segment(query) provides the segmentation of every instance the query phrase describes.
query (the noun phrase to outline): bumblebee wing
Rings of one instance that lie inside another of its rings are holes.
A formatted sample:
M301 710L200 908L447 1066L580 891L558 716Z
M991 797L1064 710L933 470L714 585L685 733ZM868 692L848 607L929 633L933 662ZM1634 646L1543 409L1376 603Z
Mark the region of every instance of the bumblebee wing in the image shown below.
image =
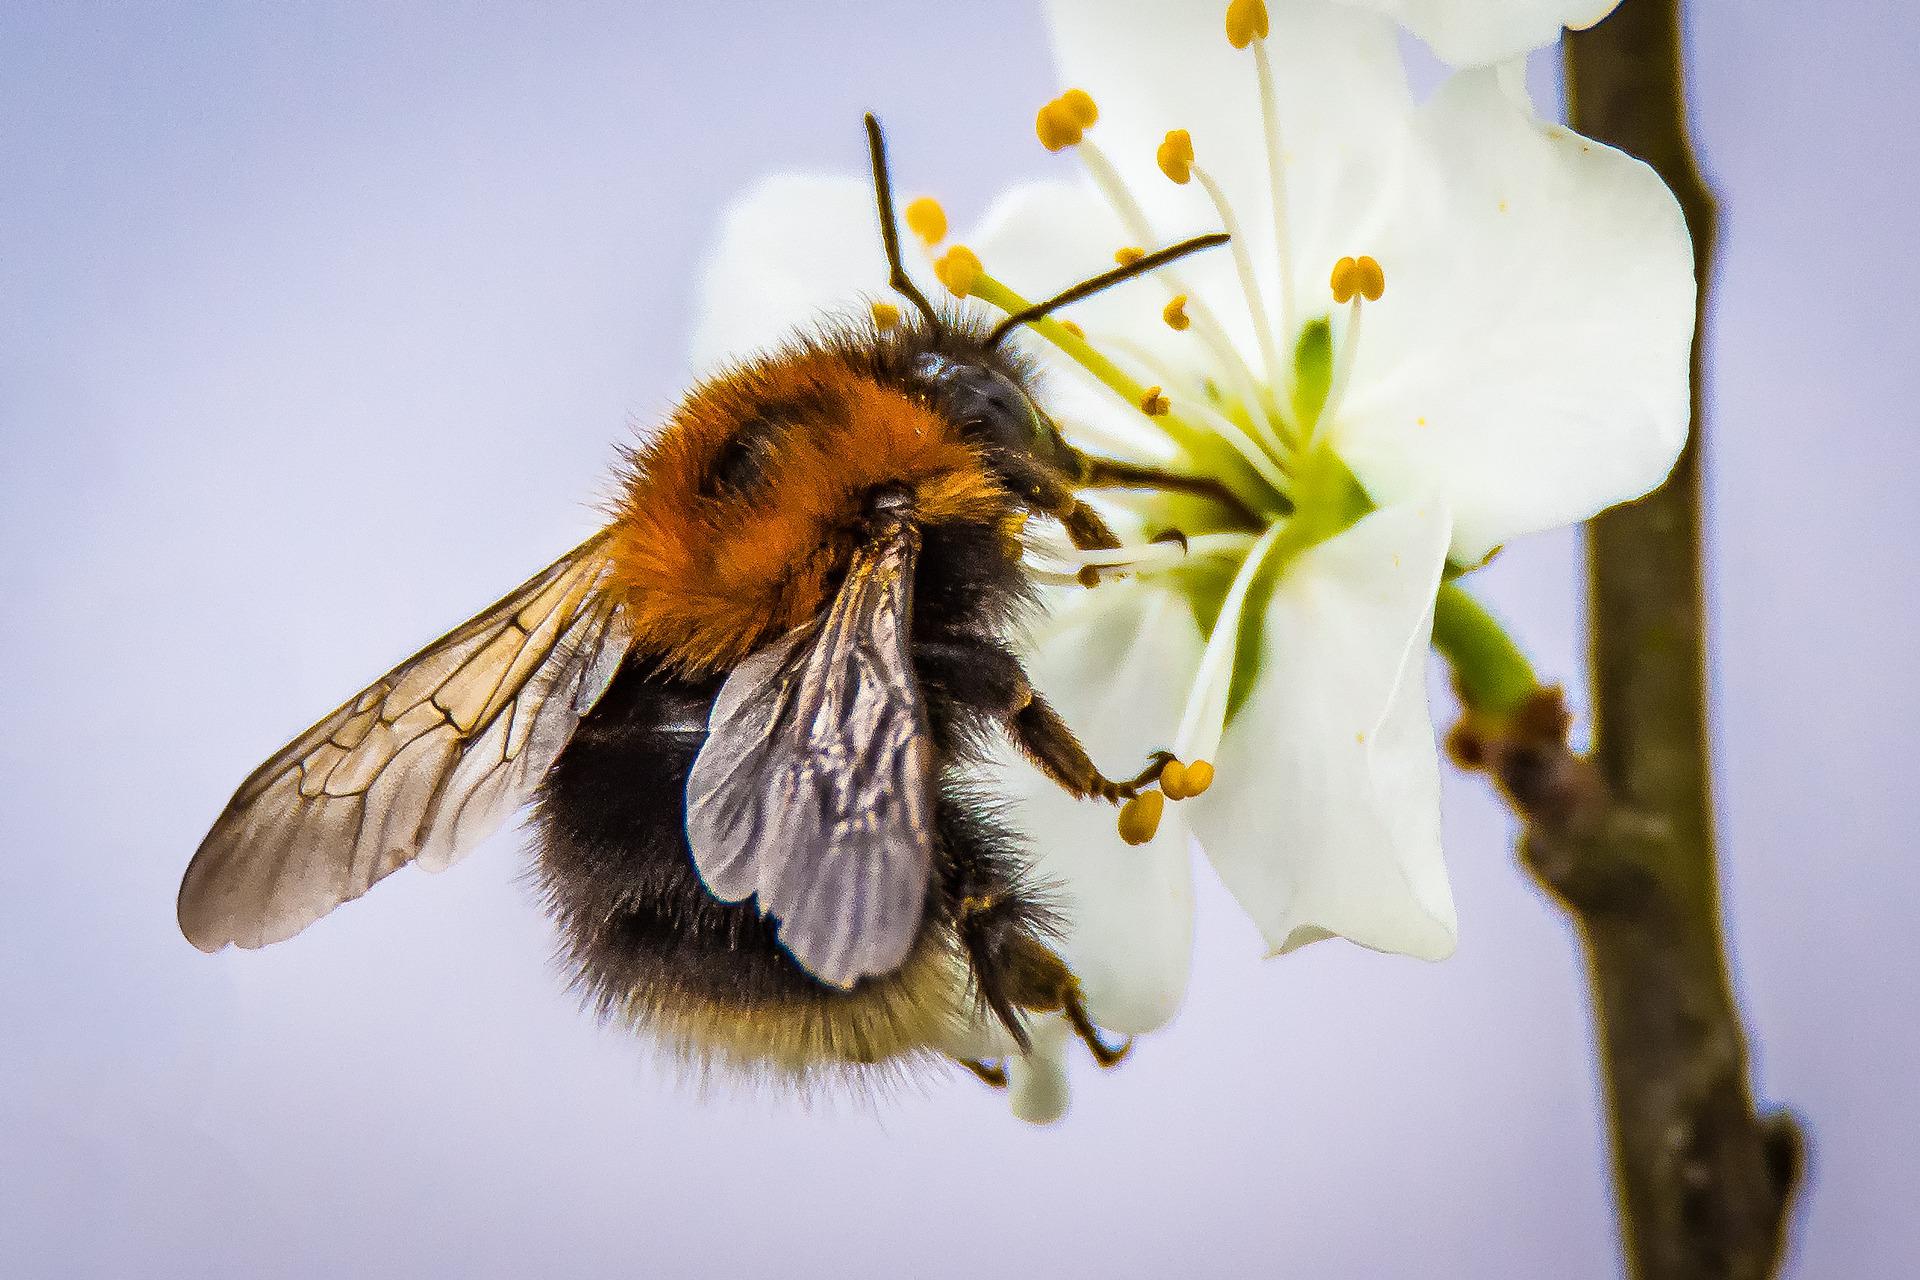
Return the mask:
M282 749L244 781L201 845L183 878L177 905L180 928L192 944L211 953L228 943L251 949L290 937L409 861L441 870L492 832L527 799L613 676L630 642L626 617L606 588L610 567L603 534L571 552L475 618L408 659Z
M800 964L822 981L842 988L901 966L918 933L932 867L933 767L924 702L912 669L909 644L913 576L919 533L904 513L859 548L825 619L757 652L728 676L712 706L709 737L690 773L687 792L687 834L696 865L711 892L726 902L757 894L761 911L777 919L779 939Z

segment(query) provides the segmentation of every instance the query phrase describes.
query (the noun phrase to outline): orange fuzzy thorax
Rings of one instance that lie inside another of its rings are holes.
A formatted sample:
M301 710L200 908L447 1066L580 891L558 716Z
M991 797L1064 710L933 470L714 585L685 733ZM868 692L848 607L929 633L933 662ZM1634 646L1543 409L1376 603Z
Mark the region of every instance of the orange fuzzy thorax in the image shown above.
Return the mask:
M663 656L686 675L727 671L762 643L818 616L844 570L858 534L867 493L891 482L913 489L917 522L991 521L1006 516L1011 498L984 468L980 454L939 414L900 390L880 383L829 351L809 350L747 364L694 390L659 434L636 451L612 531L611 550L637 650ZM759 480L742 491L714 490L708 479L715 461L743 429L768 420L770 408L804 403L803 420L770 438Z

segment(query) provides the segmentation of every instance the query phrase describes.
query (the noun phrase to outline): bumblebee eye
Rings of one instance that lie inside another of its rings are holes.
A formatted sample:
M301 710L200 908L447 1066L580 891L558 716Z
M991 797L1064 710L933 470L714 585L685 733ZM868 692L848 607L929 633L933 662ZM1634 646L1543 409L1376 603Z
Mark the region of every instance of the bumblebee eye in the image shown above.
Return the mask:
M959 424L973 438L991 447L1019 454L1035 453L1052 440L1052 428L1020 386L995 369L931 353L921 358L915 371L932 392L942 412Z

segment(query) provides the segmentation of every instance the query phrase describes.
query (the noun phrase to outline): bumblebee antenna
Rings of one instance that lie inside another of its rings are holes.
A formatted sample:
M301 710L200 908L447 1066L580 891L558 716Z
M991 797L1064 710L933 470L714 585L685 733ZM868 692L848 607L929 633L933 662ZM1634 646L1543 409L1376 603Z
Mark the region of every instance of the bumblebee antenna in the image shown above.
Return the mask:
M867 113L865 119L880 226L890 274L890 287L911 301L937 333L943 328L935 308L907 275L902 263L884 140L879 123L873 113Z
M988 335L984 345L990 350L1017 328L1040 318L1062 307L1097 293L1113 285L1148 272L1193 253L1227 243L1231 237L1223 231L1192 238L1141 257L1129 263L1083 281L1047 299L1006 316Z

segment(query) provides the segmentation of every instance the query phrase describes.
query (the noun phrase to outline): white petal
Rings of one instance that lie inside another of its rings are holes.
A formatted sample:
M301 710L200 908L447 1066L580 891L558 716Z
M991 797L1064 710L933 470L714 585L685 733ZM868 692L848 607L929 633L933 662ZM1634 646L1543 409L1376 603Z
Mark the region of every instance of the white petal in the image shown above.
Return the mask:
M1088 182L1049 181L1014 185L994 200L971 241L989 273L1034 302L1115 266L1114 251L1128 241L1116 216ZM1090 331L1114 332L1146 344L1163 344L1171 333L1160 320L1166 295L1149 280L1143 279L1121 284L1056 313L1071 318Z
M1212 790L1183 804L1210 862L1277 954L1336 934L1375 949L1437 960L1452 952L1457 925L1440 848L1438 764L1427 708L1424 675L1433 606L1448 543L1447 520L1437 503L1382 509L1289 563L1263 613L1258 682L1227 728Z
M1073 1044L1070 1029L1062 1017L1050 1016L1030 1024L1032 1051L1027 1054L1011 1054L1005 1059L1008 1101L1012 1114L1017 1118L1036 1125L1051 1124L1065 1116L1070 1100L1070 1082L1067 1070L1067 1057Z
M866 309L866 299L891 298L871 185L850 177L787 174L766 178L737 200L725 213L720 236L708 255L699 294L691 356L694 369L705 373L741 356L780 343L796 329L830 312L855 315Z
M1424 160L1404 214L1373 249L1387 276L1385 297L1368 306L1350 390L1335 428L1335 446L1378 502L1388 503L1437 486L1454 513L1454 558L1470 563L1515 535L1571 523L1658 485L1685 441L1694 296L1691 247L1678 204L1650 168L1624 154L1532 117L1502 91L1492 70L1456 75L1423 110L1419 128Z
M1226 43L1223 5L1142 0L1048 0L1062 85L1085 87L1100 105L1101 118L1088 134L1111 156L1155 219L1162 241L1219 227L1197 183L1175 188L1156 168L1155 150L1169 128L1189 129L1199 163L1218 179L1234 208L1262 281L1273 277L1274 241L1263 123L1253 55ZM1286 164L1287 213L1296 299L1325 311L1328 273L1339 257L1357 252L1387 208L1398 177L1412 107L1393 23L1375 15L1320 0L1271 0L1269 38ZM1248 351L1240 293L1226 254L1213 254L1185 269Z
M1118 837L1115 810L1099 802L1074 800L1025 762L1009 763L1003 773L1011 798L1010 821L1030 839L1037 879L1049 885L1064 926L1059 949L1083 985L1092 1019L1103 1028L1127 1034L1153 1031L1173 1015L1185 991L1191 956L1193 917L1190 842L1178 804L1169 805L1157 836L1144 846L1130 847ZM1118 580L1070 597L1027 659L1034 686L1058 709L1101 769L1111 776L1130 775L1171 738L1201 645L1197 625L1185 600L1150 581Z
M1387 14L1416 34L1443 60L1458 67L1486 66L1557 41L1562 28L1585 29L1603 19L1620 0L1346 0L1358 6Z

